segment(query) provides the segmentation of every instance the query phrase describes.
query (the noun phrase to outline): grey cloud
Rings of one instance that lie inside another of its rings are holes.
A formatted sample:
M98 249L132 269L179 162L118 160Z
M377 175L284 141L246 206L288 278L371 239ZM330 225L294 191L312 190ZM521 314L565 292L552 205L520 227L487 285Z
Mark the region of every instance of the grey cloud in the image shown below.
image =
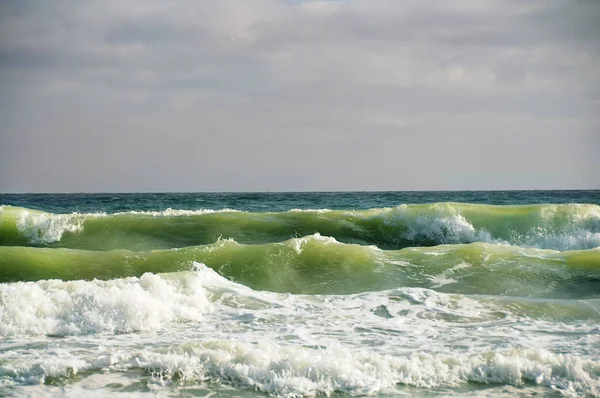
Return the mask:
M0 8L0 191L249 190L563 188L599 187L600 180L594 173L600 162L592 149L599 143L600 55L598 49L600 7L594 2L531 1L442 2L363 0L302 2L225 0L192 2L120 1L61 2L1 2Z

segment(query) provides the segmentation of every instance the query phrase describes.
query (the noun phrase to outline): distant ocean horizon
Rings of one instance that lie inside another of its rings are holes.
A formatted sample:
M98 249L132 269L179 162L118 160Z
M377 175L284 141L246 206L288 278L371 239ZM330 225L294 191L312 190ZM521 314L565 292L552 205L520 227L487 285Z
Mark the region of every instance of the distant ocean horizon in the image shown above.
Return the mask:
M7 396L266 396L493 396L600 396L600 190L514 190L498 191L187 192L171 193L0 193L0 395Z
M252 190L248 191L240 190L186 190L162 191L158 190L124 191L34 191L28 191L0 192L0 195L44 195L48 194L67 195L72 195L87 194L91 195L104 194L238 194L242 193L261 194L267 193L286 194L309 193L423 193L427 192L431 193L452 192L486 192L490 193L501 192L555 192L584 191L589 192L600 191L600 188L573 188L569 189L420 189L398 190L375 189L359 190L290 190Z

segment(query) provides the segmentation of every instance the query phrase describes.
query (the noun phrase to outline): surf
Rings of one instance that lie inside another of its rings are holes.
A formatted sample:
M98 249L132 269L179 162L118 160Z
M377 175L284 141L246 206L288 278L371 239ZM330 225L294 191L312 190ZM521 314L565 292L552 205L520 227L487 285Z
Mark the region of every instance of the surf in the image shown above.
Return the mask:
M461 292L478 294L524 295L538 297L594 297L600 294L600 250L596 249L563 252L495 244L479 243L408 248L397 250L382 250L377 247L342 243L333 238L316 234L280 242L256 245L241 244L232 239L221 239L212 244L173 249L138 252L126 250L92 251L60 248L0 247L0 282L34 281L44 279L78 280L109 279L143 275L147 272L158 273L186 271L196 262L201 262L228 278L256 289L280 292L311 294L344 294L393 288L406 286L432 288L445 292Z
M46 281L0 284L0 334L10 348L0 366L0 376L4 386L68 384L109 370L112 378L119 380L119 373L132 372L139 378L146 374L149 383L181 385L206 382L231 384L275 395L296 396L341 392L352 394L393 393L398 385L426 388L454 387L471 383L500 383L522 387L547 386L569 394L596 394L600 385L600 364L592 359L553 353L530 345L523 349L492 347L486 337L510 333L504 326L519 321L523 328L543 329L549 316L554 322L564 322L564 332L569 333L569 324L578 324L577 333L593 333L598 320L597 300L564 300L538 301L525 298L495 298L487 296L442 293L420 288L404 288L350 295L295 295L258 291L226 279L201 263L195 263L191 271L163 274L146 273L142 276L101 281ZM37 344L37 356L20 356L18 348L24 338L43 335L63 338L63 345L73 345L71 350L58 349L54 344ZM111 341L136 331L134 339L117 350L111 349ZM403 349L406 340L419 345L419 349ZM156 346L156 336L160 336L165 346ZM236 340L228 336L232 327L236 332ZM472 347L468 350L462 348L467 341ZM364 346L365 341L372 341L373 347ZM177 341L183 333L186 342ZM96 340L104 343L96 348Z
M158 212L92 213L53 214L41 211L10 206L0 206L0 245L24 245L77 248L91 250L129 249L134 250L163 249L208 244L222 238L232 238L241 243L267 243L320 233L343 242L377 246L384 249L398 249L406 247L480 242L497 243L564 251L600 247L600 206L591 204L490 205L443 202L432 204L415 204L365 210L293 210L285 212L272 212L256 213L231 210L167 210Z
M7 200L26 207L0 206L0 336L4 348L0 365L0 394L81 396L97 393L219 394L245 396L381 395L542 395L553 392L567 396L597 396L600 392L600 369L597 339L600 321L600 278L599 209L596 191L580 193L476 193L252 194L27 195ZM453 202L394 205L437 198L512 204L492 206ZM546 201L542 198L597 204L526 204Z

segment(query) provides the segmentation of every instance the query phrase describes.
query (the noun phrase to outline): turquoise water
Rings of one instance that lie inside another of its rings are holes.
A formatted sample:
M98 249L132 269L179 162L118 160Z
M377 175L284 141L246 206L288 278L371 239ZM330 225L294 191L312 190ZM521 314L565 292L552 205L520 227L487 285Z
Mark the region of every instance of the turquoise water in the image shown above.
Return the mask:
M21 396L287 396L531 396L600 396L600 191L513 191L505 192L223 193L87 194L0 194L0 395Z

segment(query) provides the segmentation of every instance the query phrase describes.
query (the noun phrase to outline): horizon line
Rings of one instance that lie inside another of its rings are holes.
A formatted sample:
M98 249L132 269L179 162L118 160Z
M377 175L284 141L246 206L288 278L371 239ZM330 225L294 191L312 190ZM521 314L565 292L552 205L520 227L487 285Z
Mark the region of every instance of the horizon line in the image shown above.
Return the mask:
M418 192L422 193L431 192L429 193L438 192L544 192L561 191L565 192L572 191L600 191L600 188L572 188L568 189L446 189L438 190L434 189L400 190L333 190L329 191L321 190L291 191L272 191L268 190L260 191L127 191L99 191L41 192L0 192L0 195L66 195L83 194L91 195L114 194L210 194L291 194L314 193L385 193Z

